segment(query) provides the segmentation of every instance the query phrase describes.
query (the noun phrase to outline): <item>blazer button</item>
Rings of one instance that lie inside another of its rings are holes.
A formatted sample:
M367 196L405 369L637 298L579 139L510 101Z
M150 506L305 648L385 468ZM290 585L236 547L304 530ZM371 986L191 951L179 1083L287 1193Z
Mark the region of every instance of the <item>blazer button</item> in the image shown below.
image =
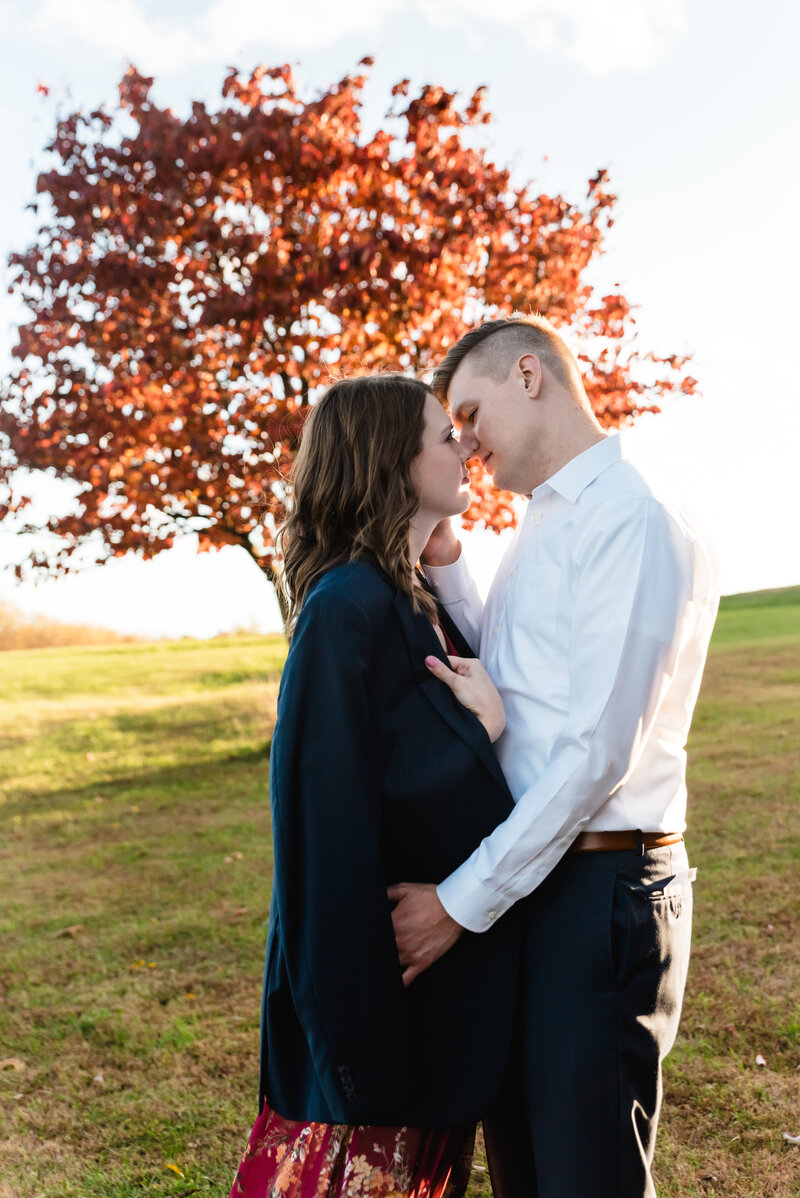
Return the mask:
M492 910L487 913L487 919L492 923L497 917L497 911Z

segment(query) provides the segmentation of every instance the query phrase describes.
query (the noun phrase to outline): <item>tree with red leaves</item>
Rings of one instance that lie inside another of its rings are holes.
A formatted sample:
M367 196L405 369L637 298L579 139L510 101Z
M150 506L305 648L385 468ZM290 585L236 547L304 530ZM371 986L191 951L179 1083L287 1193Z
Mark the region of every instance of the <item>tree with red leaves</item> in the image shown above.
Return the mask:
M25 532L24 498L14 491L15 469L44 470L77 486L76 510L48 521L58 548L37 553L28 565L32 573L66 571L93 546L97 561L134 551L148 558L169 547L181 531L197 532L201 549L238 544L274 579L276 528L283 515L288 470L315 391L334 374L388 367L423 374L472 324L516 310L537 310L581 338L580 362L593 408L603 425L616 425L671 393L694 390L684 359L633 353L631 307L619 292L598 298L584 280L585 269L601 251L614 203L604 170L592 177L583 206L517 185L464 132L489 121L482 87L464 104L440 86L425 86L411 99L408 80L395 85L385 128L365 137L359 114L365 74L348 76L310 102L298 96L289 66L227 76L216 111L196 102L184 120L151 100L152 81L130 68L121 83L119 109L62 116L50 145L51 167L37 179L46 217L33 246L12 256L13 291L29 310L14 350L16 365L0 391L0 519L10 516ZM466 521L500 529L514 520L508 498L475 473L476 497Z

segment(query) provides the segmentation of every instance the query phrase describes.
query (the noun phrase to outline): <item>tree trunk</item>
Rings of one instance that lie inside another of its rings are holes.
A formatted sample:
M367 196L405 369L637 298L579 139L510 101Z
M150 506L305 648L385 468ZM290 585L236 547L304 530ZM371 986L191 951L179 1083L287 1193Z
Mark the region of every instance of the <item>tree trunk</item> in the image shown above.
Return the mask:
M289 612L285 594L282 587L279 584L279 578L278 573L272 564L262 568L265 574L273 586L278 602L282 620L285 630L288 620Z
M285 595L279 584L279 577L278 572L272 564L264 566L260 563L248 536L244 533L237 533L238 541L259 567L272 585L276 595L283 624L285 630L289 613Z

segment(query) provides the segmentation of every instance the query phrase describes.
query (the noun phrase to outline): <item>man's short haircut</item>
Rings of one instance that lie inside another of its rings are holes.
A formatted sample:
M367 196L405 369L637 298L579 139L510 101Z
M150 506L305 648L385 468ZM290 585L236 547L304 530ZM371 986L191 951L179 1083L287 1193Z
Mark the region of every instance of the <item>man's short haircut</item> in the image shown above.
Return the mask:
M576 361L559 334L546 318L537 314L516 314L511 317L486 322L468 332L451 347L443 361L435 369L431 387L439 400L446 400L453 377L465 358L469 355L471 365L480 376L499 383L507 379L515 362L526 353L534 354L557 381L571 391L580 386L580 375Z

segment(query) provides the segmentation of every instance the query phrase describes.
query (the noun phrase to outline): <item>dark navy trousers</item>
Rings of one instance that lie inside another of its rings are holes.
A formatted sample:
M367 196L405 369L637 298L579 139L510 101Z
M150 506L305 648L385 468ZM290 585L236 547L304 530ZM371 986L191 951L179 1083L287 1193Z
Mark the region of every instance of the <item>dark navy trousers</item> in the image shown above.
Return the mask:
M675 1040L689 961L692 909L692 882L685 847L680 843L640 853L628 851L567 854L546 880L524 903L523 965L518 1022L518 1050L497 1102L483 1124L495 1198L656 1198L650 1170L662 1092L661 1063Z

